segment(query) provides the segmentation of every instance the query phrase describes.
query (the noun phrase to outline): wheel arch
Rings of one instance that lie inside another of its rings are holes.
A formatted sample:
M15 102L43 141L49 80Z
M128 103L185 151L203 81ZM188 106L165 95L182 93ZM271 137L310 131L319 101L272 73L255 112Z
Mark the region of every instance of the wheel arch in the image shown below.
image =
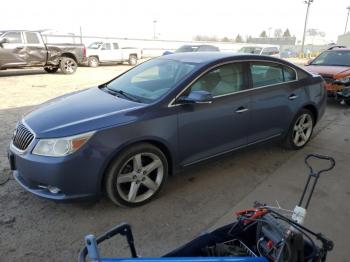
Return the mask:
M306 109L310 111L313 115L315 122L316 124L318 120L318 111L315 105L311 104L307 104L303 106L303 109Z
M78 63L77 59L75 55L71 53L63 53L62 52L61 57L67 57L72 59L77 63Z
M105 181L106 173L108 169L112 163L118 156L121 152L127 149L132 146L139 144L146 143L150 144L156 147L162 151L166 158L168 162L168 171L171 176L174 172L174 162L172 154L169 148L169 145L166 144L166 142L156 138L144 138L146 139L142 139L135 141L131 141L122 145L115 150L114 151L108 158L105 162L104 166L102 167L102 171L100 172L99 179L98 188L99 186L99 192L103 192L104 185Z

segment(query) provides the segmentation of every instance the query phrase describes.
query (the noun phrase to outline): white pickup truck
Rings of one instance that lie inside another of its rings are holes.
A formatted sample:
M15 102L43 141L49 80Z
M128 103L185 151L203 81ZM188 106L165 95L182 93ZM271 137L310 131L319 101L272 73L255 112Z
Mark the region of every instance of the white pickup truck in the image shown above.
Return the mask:
M96 67L103 63L120 63L127 62L131 65L136 65L139 59L141 59L142 53L142 49L132 48L121 48L117 42L109 42L94 42L90 44L86 50L86 58L83 63L91 67Z

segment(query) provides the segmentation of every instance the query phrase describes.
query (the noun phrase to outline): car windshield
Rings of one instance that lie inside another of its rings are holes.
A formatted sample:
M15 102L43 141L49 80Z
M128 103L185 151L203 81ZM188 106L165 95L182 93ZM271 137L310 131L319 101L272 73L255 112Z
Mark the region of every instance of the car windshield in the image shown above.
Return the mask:
M104 43L100 42L95 42L91 44L87 47L90 49L97 49Z
M182 46L175 51L175 53L190 52L196 52L198 50L199 46L193 46L185 45L183 46Z
M342 50L344 51L326 51L322 53L312 61L311 65L319 65L338 66L350 66L350 51L346 51Z
M242 53L256 54L260 54L262 49L263 48L257 47L243 47L237 52Z
M136 100L145 103L150 103L158 99L172 89L175 85L196 68L200 64L196 63L183 62L167 59L155 59L141 64L115 79L110 82L106 87L111 91L123 93L127 96L136 98Z

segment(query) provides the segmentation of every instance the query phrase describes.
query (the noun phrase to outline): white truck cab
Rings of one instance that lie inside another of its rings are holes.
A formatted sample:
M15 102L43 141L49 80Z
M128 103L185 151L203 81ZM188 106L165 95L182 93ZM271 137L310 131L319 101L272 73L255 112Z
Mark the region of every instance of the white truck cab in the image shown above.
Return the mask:
M102 41L100 42L94 42L89 45L86 51L86 59L85 64L91 67L96 67L103 63L120 63L127 62L131 65L136 65L139 59L141 59L142 53L141 49L133 48L121 48L117 42L111 41Z

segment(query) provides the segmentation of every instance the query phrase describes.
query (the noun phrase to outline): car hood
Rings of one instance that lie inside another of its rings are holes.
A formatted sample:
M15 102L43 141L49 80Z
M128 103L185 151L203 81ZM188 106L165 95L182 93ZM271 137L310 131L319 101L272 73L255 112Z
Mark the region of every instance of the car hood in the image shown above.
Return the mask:
M69 94L50 100L31 112L25 116L23 120L35 133L37 138L44 138L61 137L73 135L103 128L110 126L131 122L137 118L132 112L146 105L116 97L96 87Z
M331 66L311 65L307 65L309 66L305 66L305 69L310 72L322 75L336 77L334 78L343 77L350 75L350 68L346 66Z

